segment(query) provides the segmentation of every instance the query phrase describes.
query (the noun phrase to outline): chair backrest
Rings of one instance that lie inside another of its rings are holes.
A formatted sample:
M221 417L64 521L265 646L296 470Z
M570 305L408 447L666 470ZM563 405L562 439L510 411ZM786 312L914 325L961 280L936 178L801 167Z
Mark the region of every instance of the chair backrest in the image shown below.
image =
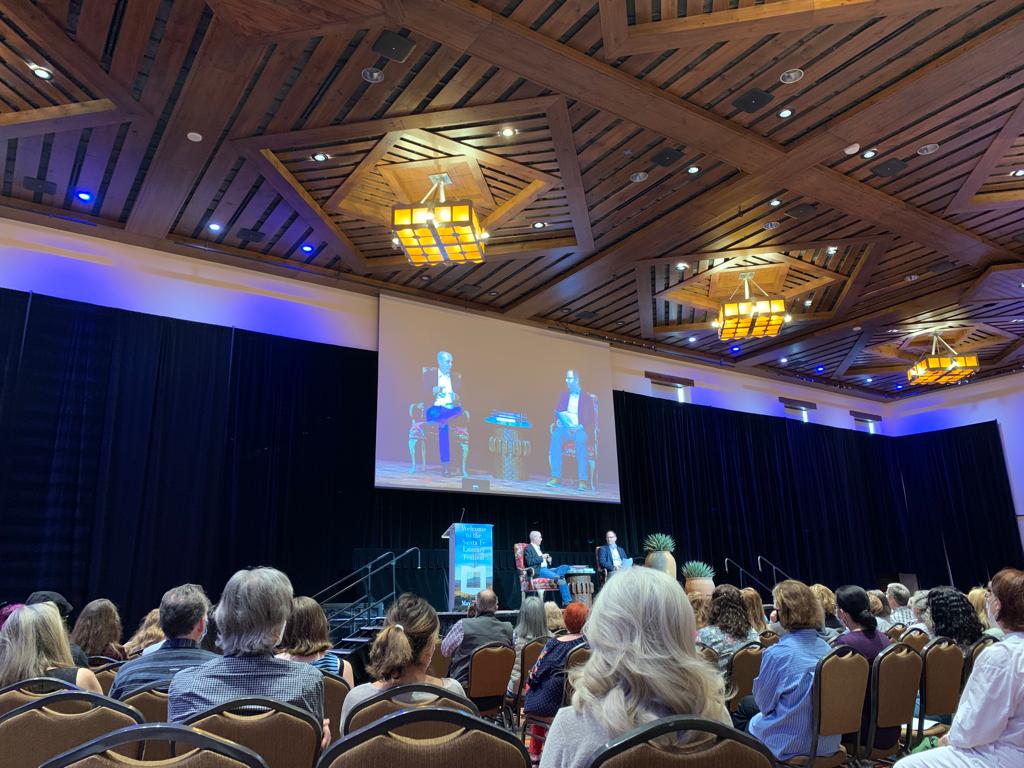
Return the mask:
M750 736L718 722L691 716L671 716L645 724L613 740L590 762L590 768L685 768L724 766L731 768L773 768L775 761L770 751L762 744ZM690 733L694 738L680 744L678 749L668 749L650 742L675 733Z
M520 675L517 689L514 696L514 702L517 706L521 703L522 693L530 672L537 661L548 639L547 637L539 637L523 646L520 652Z
M897 642L906 629L906 625L902 623L897 622L890 627L886 632L887 636L894 642Z
M488 698L497 696L504 697L515 662L515 650L509 646L495 643L489 643L474 650L470 658L469 675L467 695L472 699Z
M0 716L26 704L65 690L77 691L77 686L65 681L55 678L40 677L17 682L0 689Z
M440 651L439 647L437 647L432 657L427 669L427 674L434 677L443 679L448 676L451 665L451 658L443 655Z
M573 687L570 680L569 671L576 667L584 665L589 659L591 655L591 649L585 644L579 645L570 652L566 660L563 693L563 707L571 703L573 692Z
M144 716L146 723L166 723L168 707L168 681L162 681L133 691L122 700L139 710ZM147 742L145 749L145 759L150 760L168 759L175 754L171 742L154 741Z
M698 641L695 645L697 654L710 663L717 666L720 656L716 650L709 646Z
M894 643L884 649L872 662L870 682L870 698L871 714L866 746L870 752L876 740L877 729L901 726L909 726L913 723L915 706L924 659L911 647L902 643ZM898 742L892 748L893 753L901 747Z
M516 568L521 571L525 568L525 559L524 555L527 544L525 543L514 543L514 556Z
M996 638L990 635L983 635L979 640L974 643L964 652L965 660L961 688L965 685L969 677L978 658L984 650L998 641Z
M94 656L89 656L88 661L90 669L96 670L118 662L119 660L112 657L101 655L96 655Z
M95 669L94 672L104 694L108 695L113 685L116 676L120 668L125 662L121 661L117 661L105 665Z
M812 690L813 722L813 745L810 754L815 754L819 737L859 732L863 708L870 675L870 666L866 658L848 646L840 645L832 650L817 663Z
M899 641L908 645L920 654L929 640L927 633L918 628L912 628L907 630L899 637Z
M322 735L322 724L306 711L284 703L262 698L240 698L222 704L189 718L184 724L196 729L244 746L263 757L269 768L290 768L312 765L319 754Z
M348 683L341 677L332 673L324 672L324 703L325 717L329 719L332 741L340 738L342 733L341 714L345 699L350 691Z
M759 633L759 641L763 646L768 647L777 643L780 638L779 634L772 630L766 629Z
M131 744L145 745L145 754L149 756L149 741L169 741L194 747L179 756L159 763L160 768L268 768L264 760L258 755L243 747L180 725L160 724L142 724L122 728L78 746L44 763L40 768L125 768L126 762L112 751Z
M752 693L753 682L759 673L764 646L757 642L751 642L740 647L729 658L727 669L727 674L732 692L728 702L730 712L735 711L743 697Z
M353 707L342 725L342 734L346 735L365 727L397 712L418 708L448 708L464 711L475 716L479 714L477 707L472 701L439 687L420 684L411 684L391 687ZM452 727L443 725L440 734L434 725L421 723L408 726L400 735L410 738L431 738L451 732Z
M920 688L920 712L923 716L932 715L949 715L954 713L958 704L964 665L964 655L958 645L950 638L940 637L929 642L922 651L923 665Z
M0 768L22 768L39 765L67 750L123 727L144 722L141 713L130 706L97 694L83 691L64 691L30 702L0 717ZM53 709L54 705L71 702L89 707L81 711L69 713Z
M461 765L494 768L530 768L530 759L523 742L511 733L478 717L456 709L430 707L406 710L390 715L356 731L329 747L318 762L318 768L364 768L368 766L400 765L421 768L448 768ZM428 728L433 725L449 732L438 738L410 739L404 736L410 726L424 726Z

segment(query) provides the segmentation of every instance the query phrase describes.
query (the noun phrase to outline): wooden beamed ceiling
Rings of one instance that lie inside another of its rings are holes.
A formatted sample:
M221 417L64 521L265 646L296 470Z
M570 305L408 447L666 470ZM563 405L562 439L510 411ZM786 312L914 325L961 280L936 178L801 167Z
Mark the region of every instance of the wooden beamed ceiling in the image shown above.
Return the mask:
M50 224L269 270L292 269L364 290L394 291L560 328L681 358L851 389L867 396L905 396L903 370L936 331L981 356L984 376L1024 365L1024 173L1024 80L1024 9L1018 0L685 0L271 0L6 0L0 8L0 136L7 160L0 190L0 215L49 218ZM447 170L480 207L492 233L484 264L412 269L392 245L385 212L416 190L419 176ZM754 271L784 294L793 320L778 337L734 345L719 342L709 320L739 269ZM392 34L412 47L404 59L377 43ZM781 73L799 69L803 78L783 83ZM53 73L38 79L31 66Z

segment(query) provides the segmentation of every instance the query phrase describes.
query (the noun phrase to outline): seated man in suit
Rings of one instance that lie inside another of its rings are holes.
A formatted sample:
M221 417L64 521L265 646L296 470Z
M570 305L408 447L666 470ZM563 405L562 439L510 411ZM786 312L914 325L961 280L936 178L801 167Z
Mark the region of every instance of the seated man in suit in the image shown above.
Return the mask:
M540 531L532 531L529 536L529 544L524 551L524 563L527 568L534 568L535 577L556 580L559 586L563 607L568 606L571 601L571 596L564 577L570 566L562 565L555 568L551 567L551 556L541 550L542 537Z
M443 476L453 475L450 465L449 422L461 415L463 411L460 393L462 388L461 374L452 370L453 356L449 352L442 350L437 353L437 367L423 367L423 383L425 410L425 417L427 421L438 425L438 447Z
M594 434L592 395L582 391L578 374L575 370L571 369L566 372L566 390L561 393L555 409L555 427L551 434L549 457L551 478L546 485L553 487L560 485L562 470L562 450L565 442L572 441L575 445L578 482L578 490L585 491L590 489L589 481L588 443Z
M601 547L598 553L598 558L600 566L607 571L609 575L619 570L622 565L622 561L628 558L627 554L622 548L617 545L617 537L614 531L608 531L606 534L606 545Z

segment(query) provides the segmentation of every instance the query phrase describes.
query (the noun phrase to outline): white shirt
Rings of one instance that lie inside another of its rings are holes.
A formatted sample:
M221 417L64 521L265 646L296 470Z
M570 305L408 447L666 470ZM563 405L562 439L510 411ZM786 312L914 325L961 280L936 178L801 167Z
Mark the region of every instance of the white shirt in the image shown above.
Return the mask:
M438 368L437 380L437 384L439 391L435 397L434 406L451 406L454 402L454 393L452 387L452 383L450 374L445 374Z
M619 553L620 551L617 545L609 545L609 550L610 548L612 562L615 569L618 569L621 565L621 557Z
M562 413L565 413L567 417L568 426L573 427L578 426L579 422L578 418L579 394L570 394L566 410Z

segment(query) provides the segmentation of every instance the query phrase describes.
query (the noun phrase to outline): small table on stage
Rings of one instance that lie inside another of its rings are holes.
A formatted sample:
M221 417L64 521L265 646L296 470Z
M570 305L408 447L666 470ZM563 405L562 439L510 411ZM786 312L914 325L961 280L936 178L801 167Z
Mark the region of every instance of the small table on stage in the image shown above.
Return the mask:
M511 482L527 478L523 466L523 459L531 453L531 443L521 435L523 430L531 429L532 425L524 413L493 411L484 421L496 426L488 442L488 448L493 458L494 464L493 477Z
M594 569L586 566L574 566L565 575L573 602L579 602L589 606L593 603L594 585L591 577L597 572Z

